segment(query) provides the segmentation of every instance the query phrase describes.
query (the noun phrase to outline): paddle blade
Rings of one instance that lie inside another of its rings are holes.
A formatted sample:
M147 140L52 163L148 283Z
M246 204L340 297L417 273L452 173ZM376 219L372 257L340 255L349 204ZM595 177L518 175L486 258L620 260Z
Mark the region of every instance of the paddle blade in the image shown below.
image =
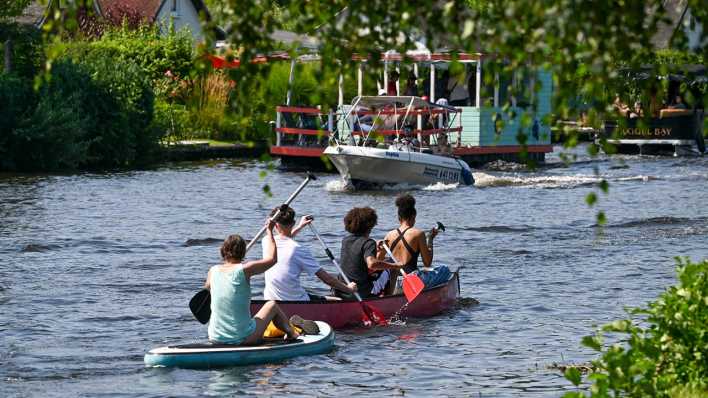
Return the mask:
M189 303L190 309L194 316L200 323L204 324L208 323L211 314L210 305L211 298L210 295L210 291L207 289L203 289L193 296Z
M375 325L380 326L384 326L388 325L385 315L378 309L363 302L361 302L361 306L365 316L363 320L366 326Z
M407 274L403 279L403 290L408 302L414 301L417 297L423 290L425 286L422 280L416 275L412 274Z

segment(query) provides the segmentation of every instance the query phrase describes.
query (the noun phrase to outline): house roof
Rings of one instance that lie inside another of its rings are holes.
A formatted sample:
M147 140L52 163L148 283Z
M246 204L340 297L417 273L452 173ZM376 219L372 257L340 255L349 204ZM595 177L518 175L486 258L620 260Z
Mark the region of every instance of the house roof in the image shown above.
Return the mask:
M101 14L105 16L112 15L119 15L123 13L134 13L138 15L143 19L149 21L154 21L156 15L163 0L95 0L99 7Z
M47 6L42 4L42 2L38 1L31 1L29 5L25 9L20 16L16 17L15 21L22 24L33 25L39 27L43 22L45 18L46 14Z
M98 5L100 12L104 15L108 15L114 13L119 13L127 11L135 13L147 21L154 21L159 11L168 0L94 0ZM198 13L203 13L208 20L212 19L203 0L191 0L191 2Z

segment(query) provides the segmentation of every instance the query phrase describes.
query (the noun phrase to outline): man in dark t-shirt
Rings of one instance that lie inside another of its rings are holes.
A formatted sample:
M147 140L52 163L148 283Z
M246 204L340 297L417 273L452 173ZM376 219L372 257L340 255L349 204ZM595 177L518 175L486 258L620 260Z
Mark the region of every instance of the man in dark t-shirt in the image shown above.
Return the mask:
M383 261L384 255L383 251L369 235L377 221L376 211L366 206L365 208L352 208L344 218L345 229L351 234L343 238L340 256L340 263L343 271L349 279L357 284L359 294L363 297L372 296L375 278L371 276L371 272L391 269L397 272L403 265L398 263L390 263ZM342 297L349 297L341 292L336 293Z

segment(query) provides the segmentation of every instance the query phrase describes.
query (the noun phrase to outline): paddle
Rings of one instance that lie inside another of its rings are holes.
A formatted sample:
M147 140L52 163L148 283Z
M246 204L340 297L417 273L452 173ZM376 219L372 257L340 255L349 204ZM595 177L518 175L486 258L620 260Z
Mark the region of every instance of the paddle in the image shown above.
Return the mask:
M200 323L205 324L208 322L211 314L210 305L210 293L208 289L205 288L201 290L190 300L189 305L191 311L195 317ZM289 205L305 187L311 180L316 180L316 176L308 172L305 179L275 213L271 218L273 221L280 213L282 208ZM253 247L258 240L262 237L266 230L267 226L263 225L254 238L249 242L246 248L246 253Z
M415 300L425 287L423 281L416 275L412 274L408 274L402 269L399 270L403 276L403 287L404 293L409 303ZM383 241L383 247L394 262L399 263L398 261L394 256L387 244Z
M440 231L444 231L443 232L445 231L445 227L442 223L438 221L437 223L436 221L436 227L434 227Z
M364 321L365 325L372 324L376 324L382 326L386 326L388 323L383 313L377 309L364 303L359 293L355 291L354 295L361 306L366 319ZM309 227L321 244L325 251L325 252L337 269L347 284L349 284L350 280L343 271L330 250L326 244L322 239L313 225L310 222Z

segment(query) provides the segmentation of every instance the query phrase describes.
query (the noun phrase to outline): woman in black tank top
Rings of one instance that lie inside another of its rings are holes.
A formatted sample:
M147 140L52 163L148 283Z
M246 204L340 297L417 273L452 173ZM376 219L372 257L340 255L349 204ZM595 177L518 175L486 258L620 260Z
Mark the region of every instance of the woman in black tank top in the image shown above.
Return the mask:
M398 260L404 264L404 270L407 274L418 270L418 257L422 258L424 267L430 267L433 259L433 240L437 233L435 229L430 233L430 239L426 239L425 233L421 230L414 227L416 219L417 212L415 208L415 200L410 194L405 194L399 196L396 200L396 205L398 208L398 216L400 224L398 228L392 230L386 235L385 240ZM391 278L387 291L388 294L392 293L395 287L396 277Z

